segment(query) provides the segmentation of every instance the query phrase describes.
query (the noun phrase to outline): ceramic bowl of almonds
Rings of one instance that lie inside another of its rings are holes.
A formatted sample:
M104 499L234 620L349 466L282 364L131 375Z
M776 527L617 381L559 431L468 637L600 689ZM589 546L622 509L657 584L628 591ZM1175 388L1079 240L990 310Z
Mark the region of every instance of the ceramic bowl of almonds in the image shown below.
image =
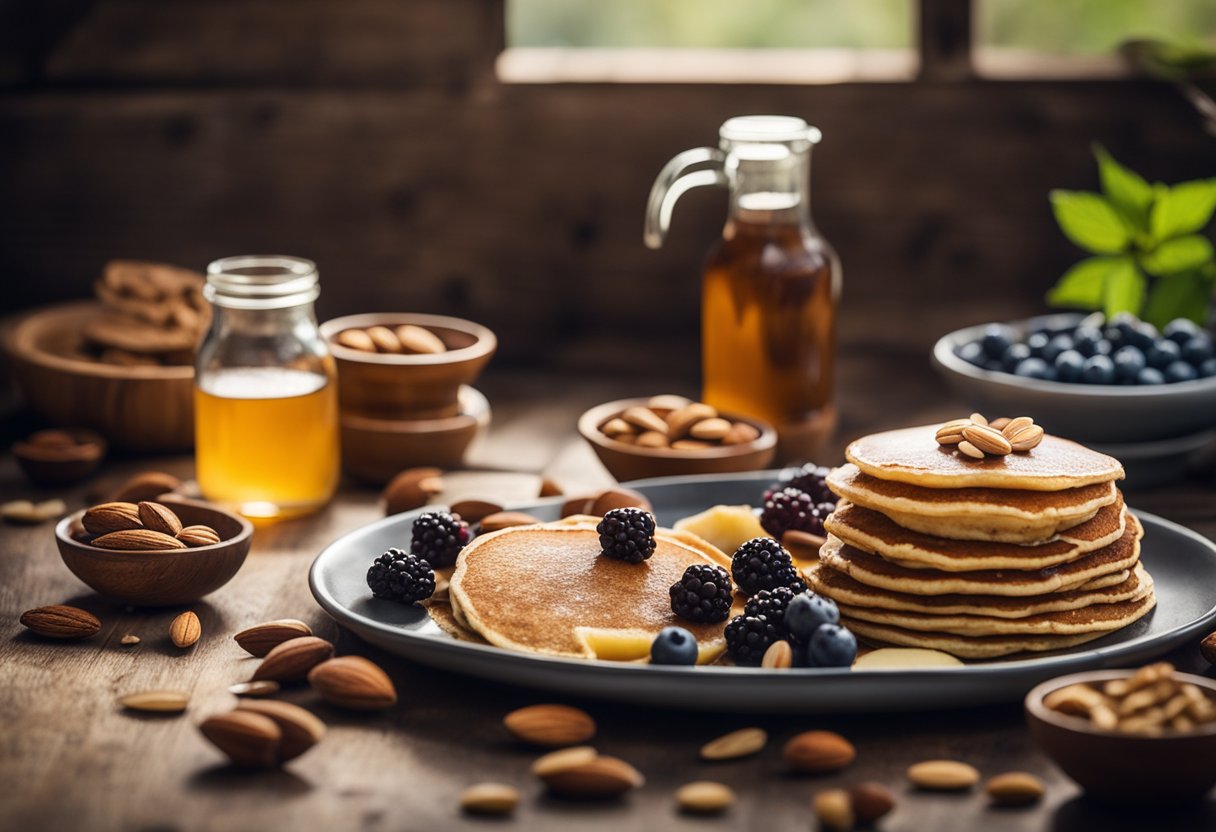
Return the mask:
M1216 785L1216 682L1206 677L1176 672L1168 663L1158 663L1135 670L1090 671L1052 679L1034 688L1024 700L1030 731L1044 751L1093 798L1126 804L1160 804L1202 798Z
M589 409L579 418L578 429L610 473L619 481L668 476L745 472L767 468L773 459L777 438L775 430L765 422L735 414L721 413L709 405L676 395L664 394L651 397L613 401Z
M497 338L490 329L467 320L445 316L399 313L370 313L341 317L325 322L320 328L337 362L340 407L343 414L379 419L440 419L454 417L460 414L459 393L462 385L472 385L497 349Z
M56 525L56 542L65 565L81 580L103 596L134 606L170 606L194 601L220 588L235 575L248 555L254 527L246 519L205 502L163 498L163 502L107 502L67 516Z

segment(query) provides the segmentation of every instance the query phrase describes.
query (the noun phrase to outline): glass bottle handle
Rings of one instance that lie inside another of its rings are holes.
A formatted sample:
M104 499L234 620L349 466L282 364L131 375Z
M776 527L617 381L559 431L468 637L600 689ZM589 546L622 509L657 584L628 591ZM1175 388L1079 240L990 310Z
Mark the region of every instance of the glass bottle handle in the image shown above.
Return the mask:
M726 154L717 148L703 147L684 151L670 160L660 172L653 185L648 199L643 236L647 248L656 249L661 247L668 231L674 206L679 197L692 188L715 185L727 185L728 181L724 168ZM689 170L700 165L709 165L703 169Z

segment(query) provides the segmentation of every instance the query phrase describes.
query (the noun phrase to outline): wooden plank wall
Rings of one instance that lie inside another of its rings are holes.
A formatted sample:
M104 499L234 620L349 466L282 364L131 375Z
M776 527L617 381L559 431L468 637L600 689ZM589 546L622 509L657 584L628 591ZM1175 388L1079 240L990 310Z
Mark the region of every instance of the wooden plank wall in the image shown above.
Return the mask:
M974 79L814 86L602 85L505 86L495 80L492 65L503 39L502 0L48 0L0 0L0 263L6 311L84 294L102 262L111 257L155 258L198 267L224 254L268 251L316 258L323 273L322 317L377 309L434 311L472 317L498 330L503 360L621 371L632 359L695 371L700 261L722 224L725 197L694 191L679 208L668 248L652 253L641 245L642 206L654 174L675 151L713 141L720 121L741 112L802 114L826 134L813 163L814 216L841 253L845 271L844 344L862 350L871 339L900 339L920 351L939 330L1002 309L1036 309L1044 290L1078 254L1055 231L1045 196L1050 187L1092 187L1097 183L1088 144L1097 139L1149 176L1167 181L1216 173L1216 146L1202 135L1188 106L1168 87L1144 81L988 82Z

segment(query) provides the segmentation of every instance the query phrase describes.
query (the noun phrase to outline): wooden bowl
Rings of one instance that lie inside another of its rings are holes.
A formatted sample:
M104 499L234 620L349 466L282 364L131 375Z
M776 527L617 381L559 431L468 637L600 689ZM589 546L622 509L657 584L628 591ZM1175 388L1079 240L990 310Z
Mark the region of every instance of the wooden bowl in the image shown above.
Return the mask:
M654 477L744 472L766 469L775 455L777 435L772 426L755 419L725 413L721 416L733 422L749 423L760 432L759 438L747 443L696 450L682 450L640 447L616 441L602 433L598 427L633 406L646 406L648 398L637 398L614 401L596 406L583 413L578 422L578 429L608 471L620 482Z
M340 434L343 468L352 477L370 483L382 485L406 468L430 466L446 469L462 467L465 452L474 439L490 423L491 411L486 397L474 388L465 386L459 391L459 415L437 419L405 420L376 419L352 414L343 414L340 418Z
M1062 770L1082 787L1088 795L1103 801L1124 804L1156 804L1202 799L1216 784L1216 722L1188 732L1167 732L1155 737L1097 729L1088 720L1049 709L1042 702L1046 695L1065 686L1078 683L1103 683L1110 680L1130 677L1135 672L1130 670L1084 672L1056 678L1038 685L1025 697L1025 709L1030 730L1037 742ZM1191 674L1175 674L1175 678L1197 685L1210 697L1216 698L1216 681Z
M32 483L42 486L58 486L71 484L87 478L100 466L106 452L106 441L97 433L88 429L68 428L63 431L71 436L78 444L67 447L51 447L24 440L13 443L12 452L19 466Z
M103 310L97 301L81 301L46 308L24 318L8 334L5 344L18 386L31 407L52 424L85 426L100 432L114 447L143 452L185 451L193 446L193 368L188 366L121 366L98 363L79 356L81 334L86 324Z
M344 414L379 419L438 419L458 416L460 412L459 395L462 386L475 381L498 347L496 337L488 328L466 320L445 316L399 313L368 313L337 318L323 323L321 330L337 363L340 408ZM449 349L441 354L395 354L363 352L345 347L334 340L344 330L382 325L392 328L404 324L420 326L437 335Z
M78 541L72 535L72 530L78 527L83 510L63 518L55 528L56 540L61 557L72 573L101 595L135 606L172 606L194 601L220 588L234 576L243 564L251 544L253 525L247 520L206 503L177 499L162 502L176 512L184 525L202 524L212 527L219 535L222 542L210 546L160 551L117 551L98 548Z

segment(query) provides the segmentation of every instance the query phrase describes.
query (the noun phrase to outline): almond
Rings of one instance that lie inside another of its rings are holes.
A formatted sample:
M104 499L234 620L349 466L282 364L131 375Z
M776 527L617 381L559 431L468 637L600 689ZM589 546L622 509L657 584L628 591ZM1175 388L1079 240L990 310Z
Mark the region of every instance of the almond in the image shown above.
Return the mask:
M349 329L341 332L335 337L336 343L347 348L364 352L376 352L376 345L374 340L369 336L367 332L361 329Z
M427 504L431 498L443 491L442 470L432 467L420 467L405 470L396 475L384 489L381 496L385 503L385 514L391 515L419 508Z
M201 623L196 613L192 611L186 611L174 618L170 625L169 632L172 643L179 648L185 648L190 647L197 643L201 636Z
M449 507L451 513L457 515L463 520L472 525L489 515L502 512L503 508L501 505L483 500L467 499L452 503Z
M761 668L772 669L787 669L791 667L793 658L792 649L788 641L783 639L773 643L764 653L761 664Z
M333 655L333 645L329 642L313 636L299 636L279 643L269 650L261 663L252 676L250 681L270 680L282 683L300 681L306 678L312 669Z
M682 409L692 403L691 400L683 396L672 394L660 394L652 397L648 400L647 407L653 411L663 411L670 412Z
M173 511L160 503L145 501L138 504L138 512L139 518L145 528L171 536L175 536L183 530L182 522Z
M253 767L273 767L276 762L276 752L282 736L281 730L273 720L264 715L247 711L233 711L229 713L212 716L200 724L199 728L203 735L237 765Z
M221 542L220 537L216 531L207 525L192 525L183 528L176 534L176 539L188 547L193 548L215 545Z
M1012 434L1009 439L1011 446L1015 452L1025 452L1031 450L1040 444L1045 434L1043 428L1037 425L1030 425Z
M970 442L966 440L961 440L957 446L959 451L969 457L976 459L984 459L985 453Z
M540 523L540 519L523 512L503 511L484 516L480 522L480 529L482 533L497 531L505 528Z
M507 784L486 782L473 785L464 790L460 797L460 806L465 812L481 815L505 815L513 812L520 800L520 795L517 789Z
M122 707L133 710L167 713L185 711L189 702L190 696L187 692L171 690L154 690L125 695L119 698L119 703Z
M7 522L22 524L36 524L40 522L35 504L28 500L16 500L0 504L0 516Z
M96 547L113 550L138 551L159 551L185 549L186 544L173 537L156 531L141 528L111 532L92 539L91 545Z
M821 825L825 828L837 832L847 832L853 828L856 820L849 793L842 789L831 789L815 794L812 800L812 808Z
M996 421L992 422L989 426L1001 431L1006 438L1011 440L1014 435L1025 428L1032 426L1034 423L1032 417L1021 416L1006 421L1004 425L998 426Z
M745 728L724 735L703 745L700 750L700 757L705 760L724 760L735 759L755 754L762 750L767 742L767 733L761 728Z
M140 637L133 634L124 634L120 640L120 644L124 646L130 646L139 644L141 641Z
M674 441L670 446L673 450L688 451L701 451L714 446L710 443L705 441L686 438Z
M965 440L986 454L1001 456L1011 453L1013 449L1011 443L1001 432L986 426L972 425L963 428L962 435Z
M273 694L278 692L281 688L280 683L270 680L260 680L237 683L229 686L227 691L236 696L264 696Z
M446 352L447 348L444 342L434 332L416 325L407 324L396 327L395 333L406 352L418 354L437 354Z
M532 773L538 777L542 778L567 768L580 766L598 757L598 752L592 746L572 746L551 752L535 760L531 767Z
M973 767L964 763L950 760L930 760L915 764L907 769L907 777L917 787L928 790L954 791L968 789L978 783L980 778L979 772Z
M668 446L668 441L664 433L656 431L644 431L636 437L635 443L638 447L647 448L663 448Z
M306 623L293 619L282 619L259 624L237 633L233 638L240 647L253 656L264 657L276 646L292 639L312 635L312 631Z
M331 704L353 710L378 710L390 707L397 702L397 693L391 680L383 670L367 659L357 656L345 656L323 662L312 669L308 675L308 681L324 700Z
M624 435L632 435L638 432L637 428L618 416L610 419L600 427L600 431L610 438L617 438Z
M595 497L588 510L582 512L601 517L609 511L616 508L631 507L641 508L647 511L653 510L649 499L639 492L626 488L618 487L605 490Z
M994 804L1006 806L1025 806L1036 802L1045 794L1045 786L1039 778L1027 772L1014 771L1001 774L993 777L986 783L986 791Z
M731 429L732 425L729 421L718 417L701 420L695 423L689 428L688 434L695 439L712 442L721 440Z
M370 327L366 331L366 335L370 338L378 352L385 353L402 353L404 349L401 342L390 328L379 325Z
M851 763L856 755L855 749L850 742L838 734L826 731L809 731L797 735L787 742L783 751L783 759L795 771L807 773L818 773L835 771L843 768Z
M988 420L980 412L972 412L969 417L970 422L976 425L983 426L988 426Z
M281 733L281 738L275 752L277 761L281 763L286 762L299 756L316 744L325 736L326 725L316 716L303 708L287 702L275 700L242 700L235 710L238 712L248 712L262 715L272 720L278 727Z
M153 471L147 471L135 475L122 484L113 496L112 500L134 503L154 500L161 495L178 490L182 484L178 478L168 473Z
M721 438L721 444L727 446L731 446L749 443L754 441L759 438L761 434L760 430L748 423L742 422L736 422L731 427Z
M646 778L632 766L620 759L606 756L600 756L580 765L563 768L541 778L550 791L561 796L586 799L601 799L617 797L644 784Z
M723 812L735 802L735 793L726 785L712 781L694 781L679 788L675 795L677 804L682 811L694 814L715 814Z
M137 504L126 502L111 502L98 505L86 510L81 519L81 523L88 532L95 535L104 535L111 532L142 528L143 524Z
M585 742L595 736L596 724L590 715L579 709L559 704L542 704L519 709L508 714L503 721L508 731L518 739L538 746L555 747L574 745Z
M50 638L63 639L81 639L93 636L101 629L101 622L97 617L86 611L78 608L64 605L52 605L28 610L20 616L20 623L38 635Z
M855 785L848 790L854 815L858 824L867 825L871 824L887 814L895 807L895 797L891 790L881 783L869 781Z
M695 402L669 414L665 421L665 428L669 441L674 441L685 437L694 425L705 420L719 417L716 409L704 403Z
M667 424L663 419L647 408L634 406L626 409L619 417L629 424L634 426L642 431L651 431L666 433L668 428Z

